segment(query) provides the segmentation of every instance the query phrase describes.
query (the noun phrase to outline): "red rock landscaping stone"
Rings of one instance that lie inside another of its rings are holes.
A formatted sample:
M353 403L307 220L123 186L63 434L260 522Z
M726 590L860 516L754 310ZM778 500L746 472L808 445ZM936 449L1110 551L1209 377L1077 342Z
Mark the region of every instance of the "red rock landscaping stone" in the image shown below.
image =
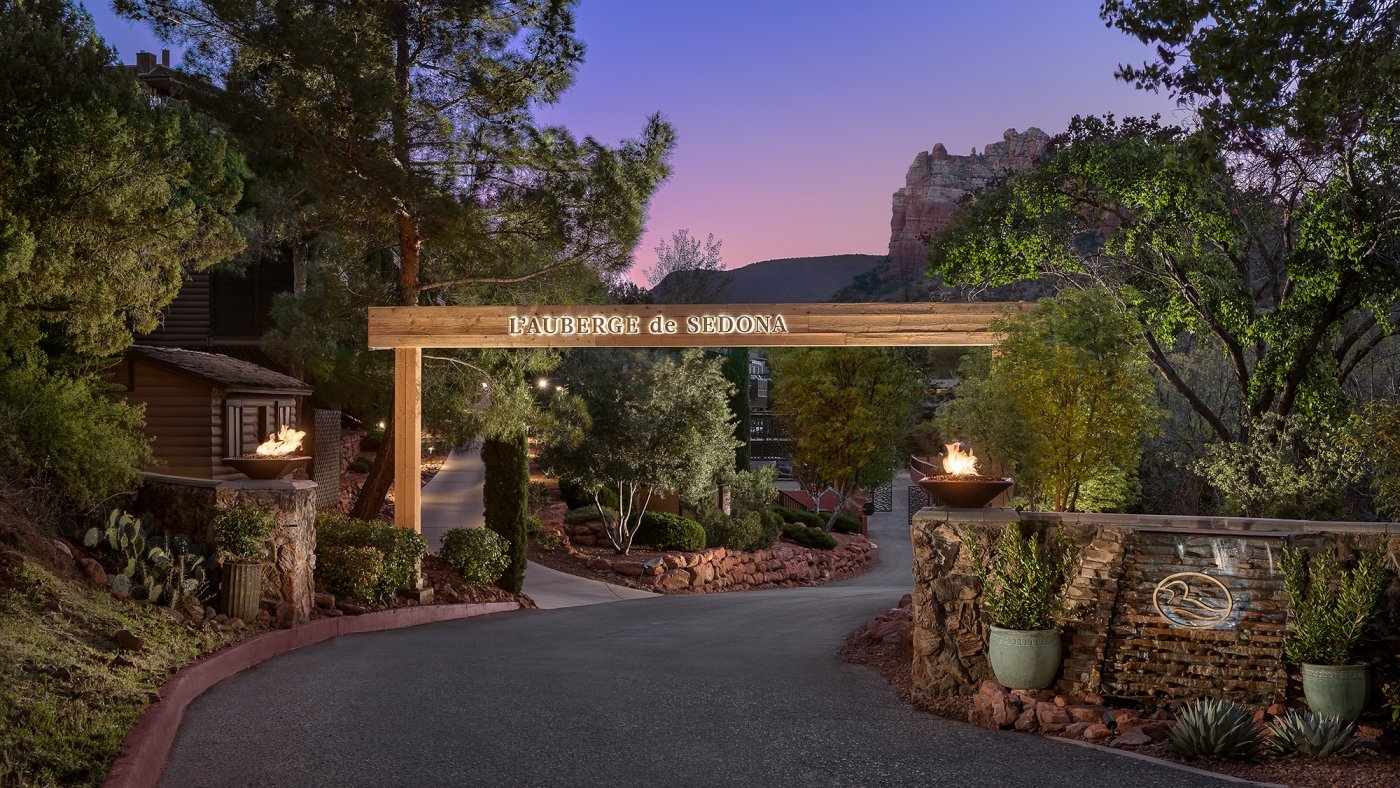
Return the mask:
M1014 728L1019 731L1026 732L1031 732L1036 730L1038 726L1036 711L1034 707L1028 707L1018 716L1014 723Z
M1068 709L1070 715L1074 720L1091 723L1101 723L1104 721L1103 714L1105 710L1102 706L1073 706Z
M1162 741L1166 739L1170 736L1171 726L1164 722L1158 721L1154 721L1144 725L1139 729L1142 733L1148 736L1154 741Z
M1148 735L1140 730L1130 730L1121 734L1109 745L1115 748L1134 747L1143 746L1152 743L1152 738Z
M1105 724L1090 724L1084 730L1082 734L1083 738L1090 741L1095 741L1105 739L1111 736L1112 732Z
M643 567L641 563L633 561L614 561L611 566L612 570L621 575L632 577L639 577L643 572Z

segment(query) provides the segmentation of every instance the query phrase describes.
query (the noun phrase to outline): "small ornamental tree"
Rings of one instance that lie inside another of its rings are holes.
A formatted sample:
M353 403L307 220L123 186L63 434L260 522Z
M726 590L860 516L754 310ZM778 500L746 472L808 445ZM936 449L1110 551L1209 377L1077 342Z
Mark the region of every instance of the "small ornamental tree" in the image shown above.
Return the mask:
M886 348L841 348L781 349L770 352L775 408L794 443L794 459L808 487L830 486L841 498L824 527L830 530L848 498L859 487L876 487L890 480L902 461L901 438L912 423L922 390L915 369L902 354Z
M1041 547L1037 535L1024 536L1018 523L1007 525L994 549L980 542L971 527L964 531L963 542L983 592L983 604L995 625L1006 629L1036 631L1051 629L1056 618L1065 612L1065 603L1060 591L1077 555L1077 547L1065 532L1063 524L1058 524L1053 542Z
M1036 313L1001 320L992 327L1004 337L995 356L982 350L968 355L963 364L956 399L944 406L939 419L945 435L968 437L976 452L1005 465L1016 479L1018 493L1027 499L1031 508L1058 511L1095 511L1123 505L1133 497L1142 441L1158 421L1151 376L1142 352L1137 324L1102 290L1068 291L1042 302Z
M604 521L609 541L618 553L626 555L654 492L672 491L684 496L696 496L711 488L718 473L732 466L735 443L728 401L730 386L721 373L719 360L692 349L654 361L637 353L575 353L561 374L570 399L582 402L585 412L568 412L562 402L559 421L576 425L572 439L564 437L566 428L547 442L540 463L549 471L591 490L613 488L620 505L615 513L603 505L595 491L594 503Z
M1384 543L1375 549L1361 554L1351 570L1343 570L1329 548L1322 551L1312 563L1303 549L1285 546L1280 562L1292 616L1292 624L1285 643L1285 652L1295 663L1339 666L1353 664L1352 657L1357 644L1369 625L1386 582L1386 551Z

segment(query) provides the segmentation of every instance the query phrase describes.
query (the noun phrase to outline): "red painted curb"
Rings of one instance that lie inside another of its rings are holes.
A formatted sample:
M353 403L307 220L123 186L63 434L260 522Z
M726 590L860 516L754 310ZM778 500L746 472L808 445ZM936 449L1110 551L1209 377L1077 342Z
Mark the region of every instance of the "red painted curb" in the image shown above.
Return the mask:
M177 671L159 690L156 698L129 732L103 783L104 788L143 788L156 785L164 771L170 749L188 704L213 685L249 667L300 648L344 635L389 630L467 618L519 609L518 602L496 602L424 606L394 609L361 615L320 619L287 630L275 630L244 640L206 656Z

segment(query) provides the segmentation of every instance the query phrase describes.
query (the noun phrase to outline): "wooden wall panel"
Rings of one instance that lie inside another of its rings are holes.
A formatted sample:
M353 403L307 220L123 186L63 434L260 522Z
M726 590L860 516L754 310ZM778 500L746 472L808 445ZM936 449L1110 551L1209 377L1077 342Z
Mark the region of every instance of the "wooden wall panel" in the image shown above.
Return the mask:
M140 339L141 344L164 346L196 346L207 345L210 337L210 308L211 276L209 271L190 274L185 280L176 299L163 310L161 326L149 335Z
M146 434L153 438L152 451L158 463L146 470L195 478L213 478L214 460L212 449L218 441L217 423L211 405L211 389L206 385L160 368L144 364L136 358L133 370L134 390L126 393L127 401L146 404Z

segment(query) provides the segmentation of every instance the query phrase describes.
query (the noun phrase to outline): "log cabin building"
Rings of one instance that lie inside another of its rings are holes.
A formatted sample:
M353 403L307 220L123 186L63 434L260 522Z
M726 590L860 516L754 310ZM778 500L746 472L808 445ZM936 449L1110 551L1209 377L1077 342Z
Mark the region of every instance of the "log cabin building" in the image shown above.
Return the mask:
M146 433L151 438L155 464L146 471L197 479L240 480L244 475L223 463L223 458L247 454L283 426L297 426L312 389L300 380L237 358L188 349L137 345L129 349L122 363L109 370L109 378L129 403L146 405Z

